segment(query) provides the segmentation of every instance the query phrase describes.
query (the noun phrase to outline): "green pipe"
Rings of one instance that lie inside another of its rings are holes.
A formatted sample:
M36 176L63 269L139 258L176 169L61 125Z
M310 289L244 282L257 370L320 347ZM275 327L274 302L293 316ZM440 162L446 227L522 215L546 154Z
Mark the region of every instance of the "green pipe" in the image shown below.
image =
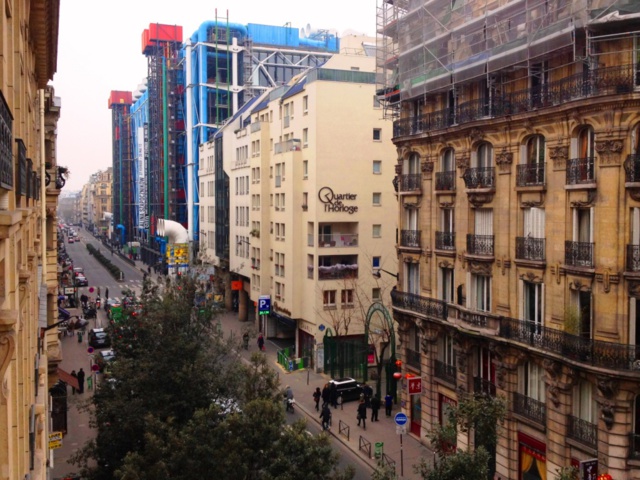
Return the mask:
M163 113L163 118L164 160L164 218L169 220L169 160L168 141L167 100L166 58L163 58L162 71Z

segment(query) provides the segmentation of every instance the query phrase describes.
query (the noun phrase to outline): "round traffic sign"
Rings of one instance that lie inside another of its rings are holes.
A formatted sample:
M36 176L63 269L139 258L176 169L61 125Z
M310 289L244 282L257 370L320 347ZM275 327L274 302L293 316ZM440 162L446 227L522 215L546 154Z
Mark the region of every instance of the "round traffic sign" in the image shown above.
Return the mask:
M394 418L396 425L400 426L404 426L408 422L408 418L406 414L401 412L400 412L396 414Z

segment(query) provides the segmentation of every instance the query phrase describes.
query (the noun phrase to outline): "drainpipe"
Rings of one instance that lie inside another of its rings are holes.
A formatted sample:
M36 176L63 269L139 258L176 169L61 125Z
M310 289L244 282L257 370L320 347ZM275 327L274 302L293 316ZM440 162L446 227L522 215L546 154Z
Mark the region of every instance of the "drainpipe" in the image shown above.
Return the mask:
M163 120L164 158L164 218L169 219L169 158L168 135L168 124L167 117L168 113L167 108L167 81L166 77L167 73L166 68L166 57L163 57L162 74L162 84L163 106Z

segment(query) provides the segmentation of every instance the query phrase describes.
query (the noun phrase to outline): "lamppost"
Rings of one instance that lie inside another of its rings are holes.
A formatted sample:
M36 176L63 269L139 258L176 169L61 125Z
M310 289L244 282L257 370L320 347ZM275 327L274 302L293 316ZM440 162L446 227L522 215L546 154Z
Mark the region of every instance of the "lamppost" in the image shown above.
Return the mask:
M373 276L378 279L382 277L381 276L380 271L381 271L388 274L389 275L394 277L399 280L399 276L396 272L395 274L393 273L380 268L379 268L375 271L373 272Z

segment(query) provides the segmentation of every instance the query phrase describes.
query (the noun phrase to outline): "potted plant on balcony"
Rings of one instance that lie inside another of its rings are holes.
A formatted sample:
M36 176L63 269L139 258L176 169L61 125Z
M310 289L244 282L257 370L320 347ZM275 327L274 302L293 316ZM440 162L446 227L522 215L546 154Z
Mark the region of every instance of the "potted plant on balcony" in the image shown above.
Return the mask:
M260 238L260 231L257 229L252 229L250 232L251 237Z

